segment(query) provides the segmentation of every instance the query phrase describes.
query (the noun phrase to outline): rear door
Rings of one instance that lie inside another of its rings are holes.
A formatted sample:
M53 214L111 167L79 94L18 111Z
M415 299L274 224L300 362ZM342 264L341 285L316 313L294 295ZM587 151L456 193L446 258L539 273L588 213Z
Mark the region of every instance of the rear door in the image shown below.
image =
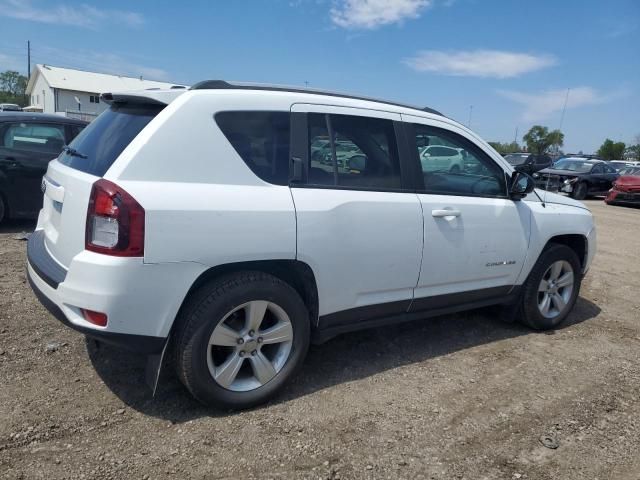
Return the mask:
M87 207L93 183L103 176L123 150L162 109L163 105L124 104L113 106L103 113L83 130L70 144L75 152L63 152L58 159L50 163L44 179L45 193L42 211L39 218L38 227L44 229L46 246L54 257L64 266L68 266L75 255L84 250Z
M505 170L485 152L461 129L435 120L403 115L406 125L407 137L414 155L420 200L424 214L424 247L421 269L412 310L439 308L461 303L479 301L507 294L515 283L525 260L529 239L531 213L526 202L515 202L508 197ZM453 172L449 169L437 169L418 160L418 143L425 136L440 141L444 147L453 148L466 158L462 170Z
M292 155L295 177L291 187L297 218L297 258L309 264L316 275L322 327L334 327L378 316L383 317L407 311L417 282L422 248L422 216L420 204L414 191L405 187L408 174L401 165L397 136L400 116L393 113L323 105L295 104L292 108ZM332 152L329 162L313 158L313 146L320 139L330 139ZM359 152L350 162L336 162L336 142L342 148Z
M0 126L0 169L6 178L8 185L8 197L9 207L14 214L21 215L35 215L42 206L41 182L47 167L48 162L59 155L65 142L65 127L61 124L56 124L26 120L5 123Z

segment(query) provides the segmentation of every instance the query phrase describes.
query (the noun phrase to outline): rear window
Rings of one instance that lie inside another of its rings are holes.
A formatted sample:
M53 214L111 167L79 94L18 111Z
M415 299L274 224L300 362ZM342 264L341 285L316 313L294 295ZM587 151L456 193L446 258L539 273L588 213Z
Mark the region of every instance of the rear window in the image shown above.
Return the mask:
M103 176L124 149L161 110L165 106L135 105L114 105L104 112L90 124L71 142L70 146L82 156L72 155L67 152L63 152L58 159L61 163L75 169L97 176Z
M279 185L287 185L289 178L289 135L290 127L289 112L241 111L230 111L228 112L221 112L215 115L216 122L227 139L247 165L258 177L267 182Z

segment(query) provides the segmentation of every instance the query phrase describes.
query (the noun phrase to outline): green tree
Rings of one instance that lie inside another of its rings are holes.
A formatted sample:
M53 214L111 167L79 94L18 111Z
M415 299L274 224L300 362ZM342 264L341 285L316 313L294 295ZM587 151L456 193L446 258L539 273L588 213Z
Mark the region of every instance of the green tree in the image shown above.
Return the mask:
M526 143L528 151L535 154L543 154L548 152L551 147L562 147L564 140L564 134L559 130L550 131L546 126L534 125L523 137L523 141Z
M26 104L26 98L25 93L28 79L24 76L15 71L6 71L1 73L0 74L0 103L15 103L25 107Z
M502 155L521 151L521 147L515 142L508 143L494 142L488 142L496 151Z
M607 138L597 151L597 154L602 158L606 160L610 160L621 159L625 150L625 142L615 142Z

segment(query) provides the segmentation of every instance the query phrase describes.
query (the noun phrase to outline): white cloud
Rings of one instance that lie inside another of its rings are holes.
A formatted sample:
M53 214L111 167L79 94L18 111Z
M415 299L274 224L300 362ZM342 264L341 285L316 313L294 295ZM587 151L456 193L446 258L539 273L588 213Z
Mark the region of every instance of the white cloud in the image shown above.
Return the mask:
M414 19L420 16L421 11L432 5L433 0L338 0L330 10L330 16L333 23L340 27L354 29L373 29L383 25L398 23L406 19Z
M0 16L35 22L95 29L108 22L113 22L133 27L138 26L144 23L144 18L138 13L128 11L112 10L103 10L90 5L82 4L75 6L70 6L62 4L55 6L35 6L31 0L0 0Z
M491 78L510 78L558 64L556 58L550 55L537 55L515 52L492 50L452 51L427 50L419 52L416 56L405 59L404 63L413 69L422 72L432 72L454 76L469 76Z
M525 108L522 114L522 120L527 121L532 121L541 120L547 118L554 113L561 111L564 106L565 100L567 101L567 109L596 104L604 103L612 99L620 94L606 95L601 93L591 87L584 86L576 87L570 89L568 99L567 96L567 89L555 90L548 90L537 93L526 93L514 91L500 90L497 92L504 97L524 106Z

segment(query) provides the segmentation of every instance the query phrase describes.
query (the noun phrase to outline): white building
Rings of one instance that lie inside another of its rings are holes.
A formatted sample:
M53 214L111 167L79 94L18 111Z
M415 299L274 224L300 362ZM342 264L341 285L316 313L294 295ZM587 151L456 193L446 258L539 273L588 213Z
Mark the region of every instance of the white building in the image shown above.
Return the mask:
M105 74L39 64L37 64L33 70L29 79L26 92L30 97L30 105L27 110L54 113L81 112L87 114L98 114L106 109L107 105L100 101L99 97L101 93L117 91L134 90L141 90L153 88L170 88L177 84L147 80L139 78Z

